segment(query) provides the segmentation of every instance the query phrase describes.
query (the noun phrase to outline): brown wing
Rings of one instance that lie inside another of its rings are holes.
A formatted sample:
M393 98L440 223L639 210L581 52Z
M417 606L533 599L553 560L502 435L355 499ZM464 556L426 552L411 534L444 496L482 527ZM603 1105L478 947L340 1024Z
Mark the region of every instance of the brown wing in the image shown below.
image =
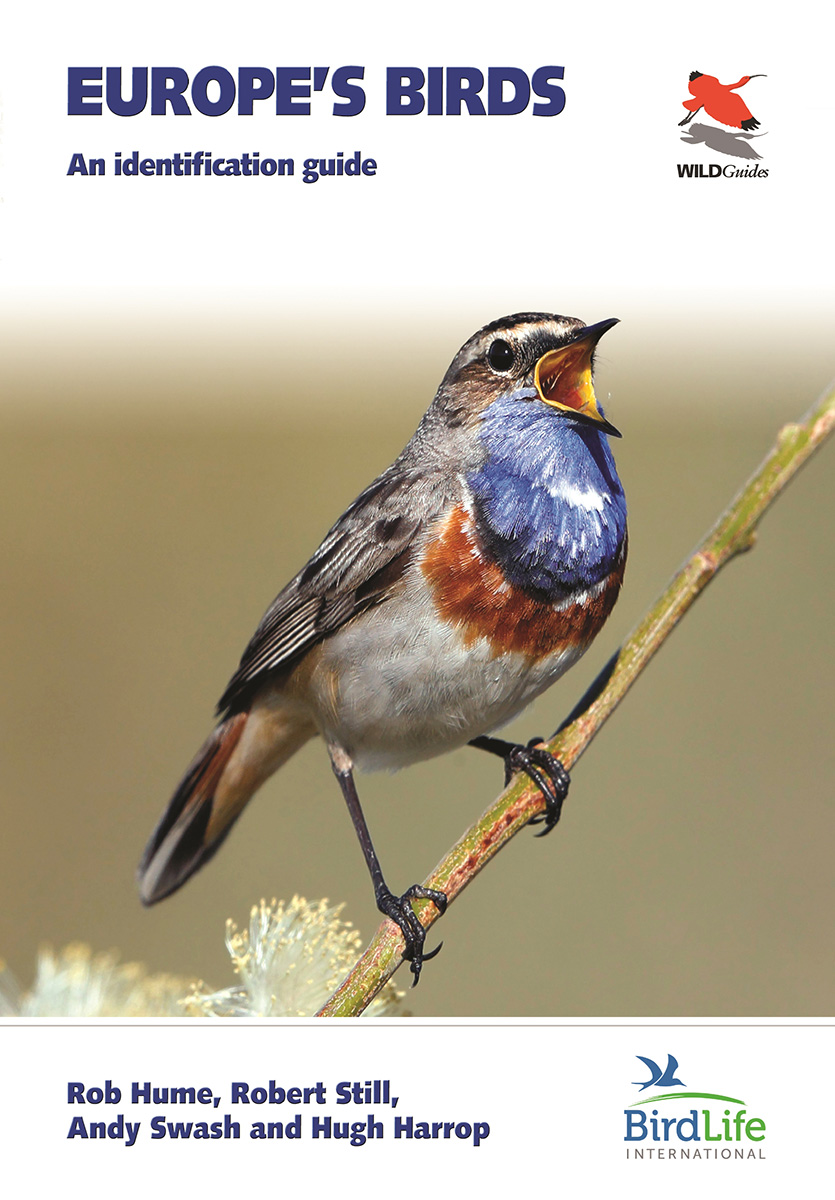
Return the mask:
M416 536L430 519L442 512L450 480L393 465L356 499L326 536L309 562L276 598L263 617L217 707L220 714L238 711L248 704L253 688L265 674L286 666L359 613L385 600L409 563Z

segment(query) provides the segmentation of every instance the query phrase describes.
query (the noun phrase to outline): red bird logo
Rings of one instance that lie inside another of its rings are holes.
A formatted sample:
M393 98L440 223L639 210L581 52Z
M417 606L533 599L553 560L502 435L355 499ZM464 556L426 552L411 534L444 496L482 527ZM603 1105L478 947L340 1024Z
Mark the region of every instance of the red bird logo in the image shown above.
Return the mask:
M690 74L689 90L693 98L684 101L683 106L691 111L689 115L679 122L680 127L687 124L703 107L708 115L722 124L747 131L755 130L761 123L756 120L741 97L734 93L751 79L765 75L746 75L734 84L722 85L717 78L695 71Z

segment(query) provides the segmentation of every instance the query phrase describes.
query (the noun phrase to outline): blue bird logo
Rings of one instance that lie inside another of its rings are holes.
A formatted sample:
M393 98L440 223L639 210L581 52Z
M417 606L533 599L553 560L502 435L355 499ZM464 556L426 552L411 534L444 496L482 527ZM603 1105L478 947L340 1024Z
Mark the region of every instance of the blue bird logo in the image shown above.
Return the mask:
M649 1058L639 1055L635 1056L645 1064L651 1073L651 1077L647 1082L633 1081L635 1086L639 1086L641 1091L653 1086L667 1087L676 1086L686 1086L683 1082L675 1077L675 1073L679 1065L676 1058L668 1053L666 1066L663 1070L656 1062Z

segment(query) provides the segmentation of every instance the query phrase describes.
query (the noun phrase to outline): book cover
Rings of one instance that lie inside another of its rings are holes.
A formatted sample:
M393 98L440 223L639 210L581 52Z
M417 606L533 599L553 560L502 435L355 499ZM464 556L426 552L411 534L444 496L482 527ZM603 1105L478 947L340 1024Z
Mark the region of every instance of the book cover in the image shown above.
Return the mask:
M592 325L618 318L594 351L596 401L623 438L610 440L628 509L629 554L619 602L583 658L507 727L513 741L551 736L779 438L823 395L833 376L832 163L824 140L834 113L826 73L832 19L807 2L777 20L733 3L672 11L659 5L429 4L408 12L382 5L150 4L135 12L85 0L12 15L2 53L3 553L1 935L4 1029L53 1055L45 1135L63 1169L83 1150L94 1174L113 1168L78 1131L67 1083L119 1086L124 1123L139 1120L137 1188L167 1149L152 1146L146 1100L127 1101L146 1061L182 1064L163 1084L202 1085L178 1024L128 1026L135 962L156 977L157 1018L190 992L259 1016L312 1017L310 993L245 1005L225 940L227 918L244 931L260 901L325 900L368 941L380 921L366 865L321 737L312 739L263 785L218 852L175 895L143 908L134 876L147 839L213 722L214 707L265 609L308 560L341 513L402 452L460 348L484 325L518 313L556 314ZM600 1143L599 1121L642 1099L632 1079L731 1101L750 1080L752 1103L725 1140L764 1153L757 1120L785 1105L791 1070L763 1057L766 1044L794 1055L832 1052L832 854L832 446L826 447L774 503L751 550L712 582L578 762L560 823L546 840L519 833L429 930L426 948L444 947L393 1013L411 1013L389 1069L367 1042L342 1047L325 1104L314 1091L328 1047L317 1025L301 1023L305 1062L283 1079L277 1065L246 1085L314 1088L308 1101L260 1115L283 1122L285 1151L300 1112L299 1162L320 1163L330 1136L307 1125L345 1083L351 1122L367 1118L352 1084L394 1086L426 1101L394 1138L392 1108L373 1154L450 1153L450 1179L465 1171L464 1147L508 1178L526 1132L499 1117L513 1108L512 1035L524 1039L519 1120L532 1131L556 1102L573 1172L601 1152L600 1180L619 1181L628 1148L697 1146L685 1124L657 1136L634 1116ZM356 773L357 789L386 879L397 894L424 878L503 789L501 760L465 747L394 772ZM194 1024L219 1053L210 1090L227 1118L239 1024ZM536 1030L545 1029L560 1097L538 1092ZM453 1065L458 1043L477 1064L466 1089ZM580 1086L587 1125L574 1127L568 1096ZM492 1080L483 1038L496 1036L499 1070ZM95 1030L112 1029L115 1073ZM59 1018L120 1022L65 1027ZM23 1106L34 1139L36 1099Z

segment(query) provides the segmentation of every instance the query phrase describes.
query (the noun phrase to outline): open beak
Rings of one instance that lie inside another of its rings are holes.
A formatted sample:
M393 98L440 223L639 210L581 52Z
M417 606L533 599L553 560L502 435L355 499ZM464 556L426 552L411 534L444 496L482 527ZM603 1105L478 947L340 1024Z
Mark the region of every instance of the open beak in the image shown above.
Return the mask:
M620 433L601 413L593 390L592 371L592 356L598 342L604 333L619 321L615 317L592 325L583 327L567 345L548 352L539 359L535 368L534 382L539 396L544 403L570 414L576 420L616 437L621 437Z

